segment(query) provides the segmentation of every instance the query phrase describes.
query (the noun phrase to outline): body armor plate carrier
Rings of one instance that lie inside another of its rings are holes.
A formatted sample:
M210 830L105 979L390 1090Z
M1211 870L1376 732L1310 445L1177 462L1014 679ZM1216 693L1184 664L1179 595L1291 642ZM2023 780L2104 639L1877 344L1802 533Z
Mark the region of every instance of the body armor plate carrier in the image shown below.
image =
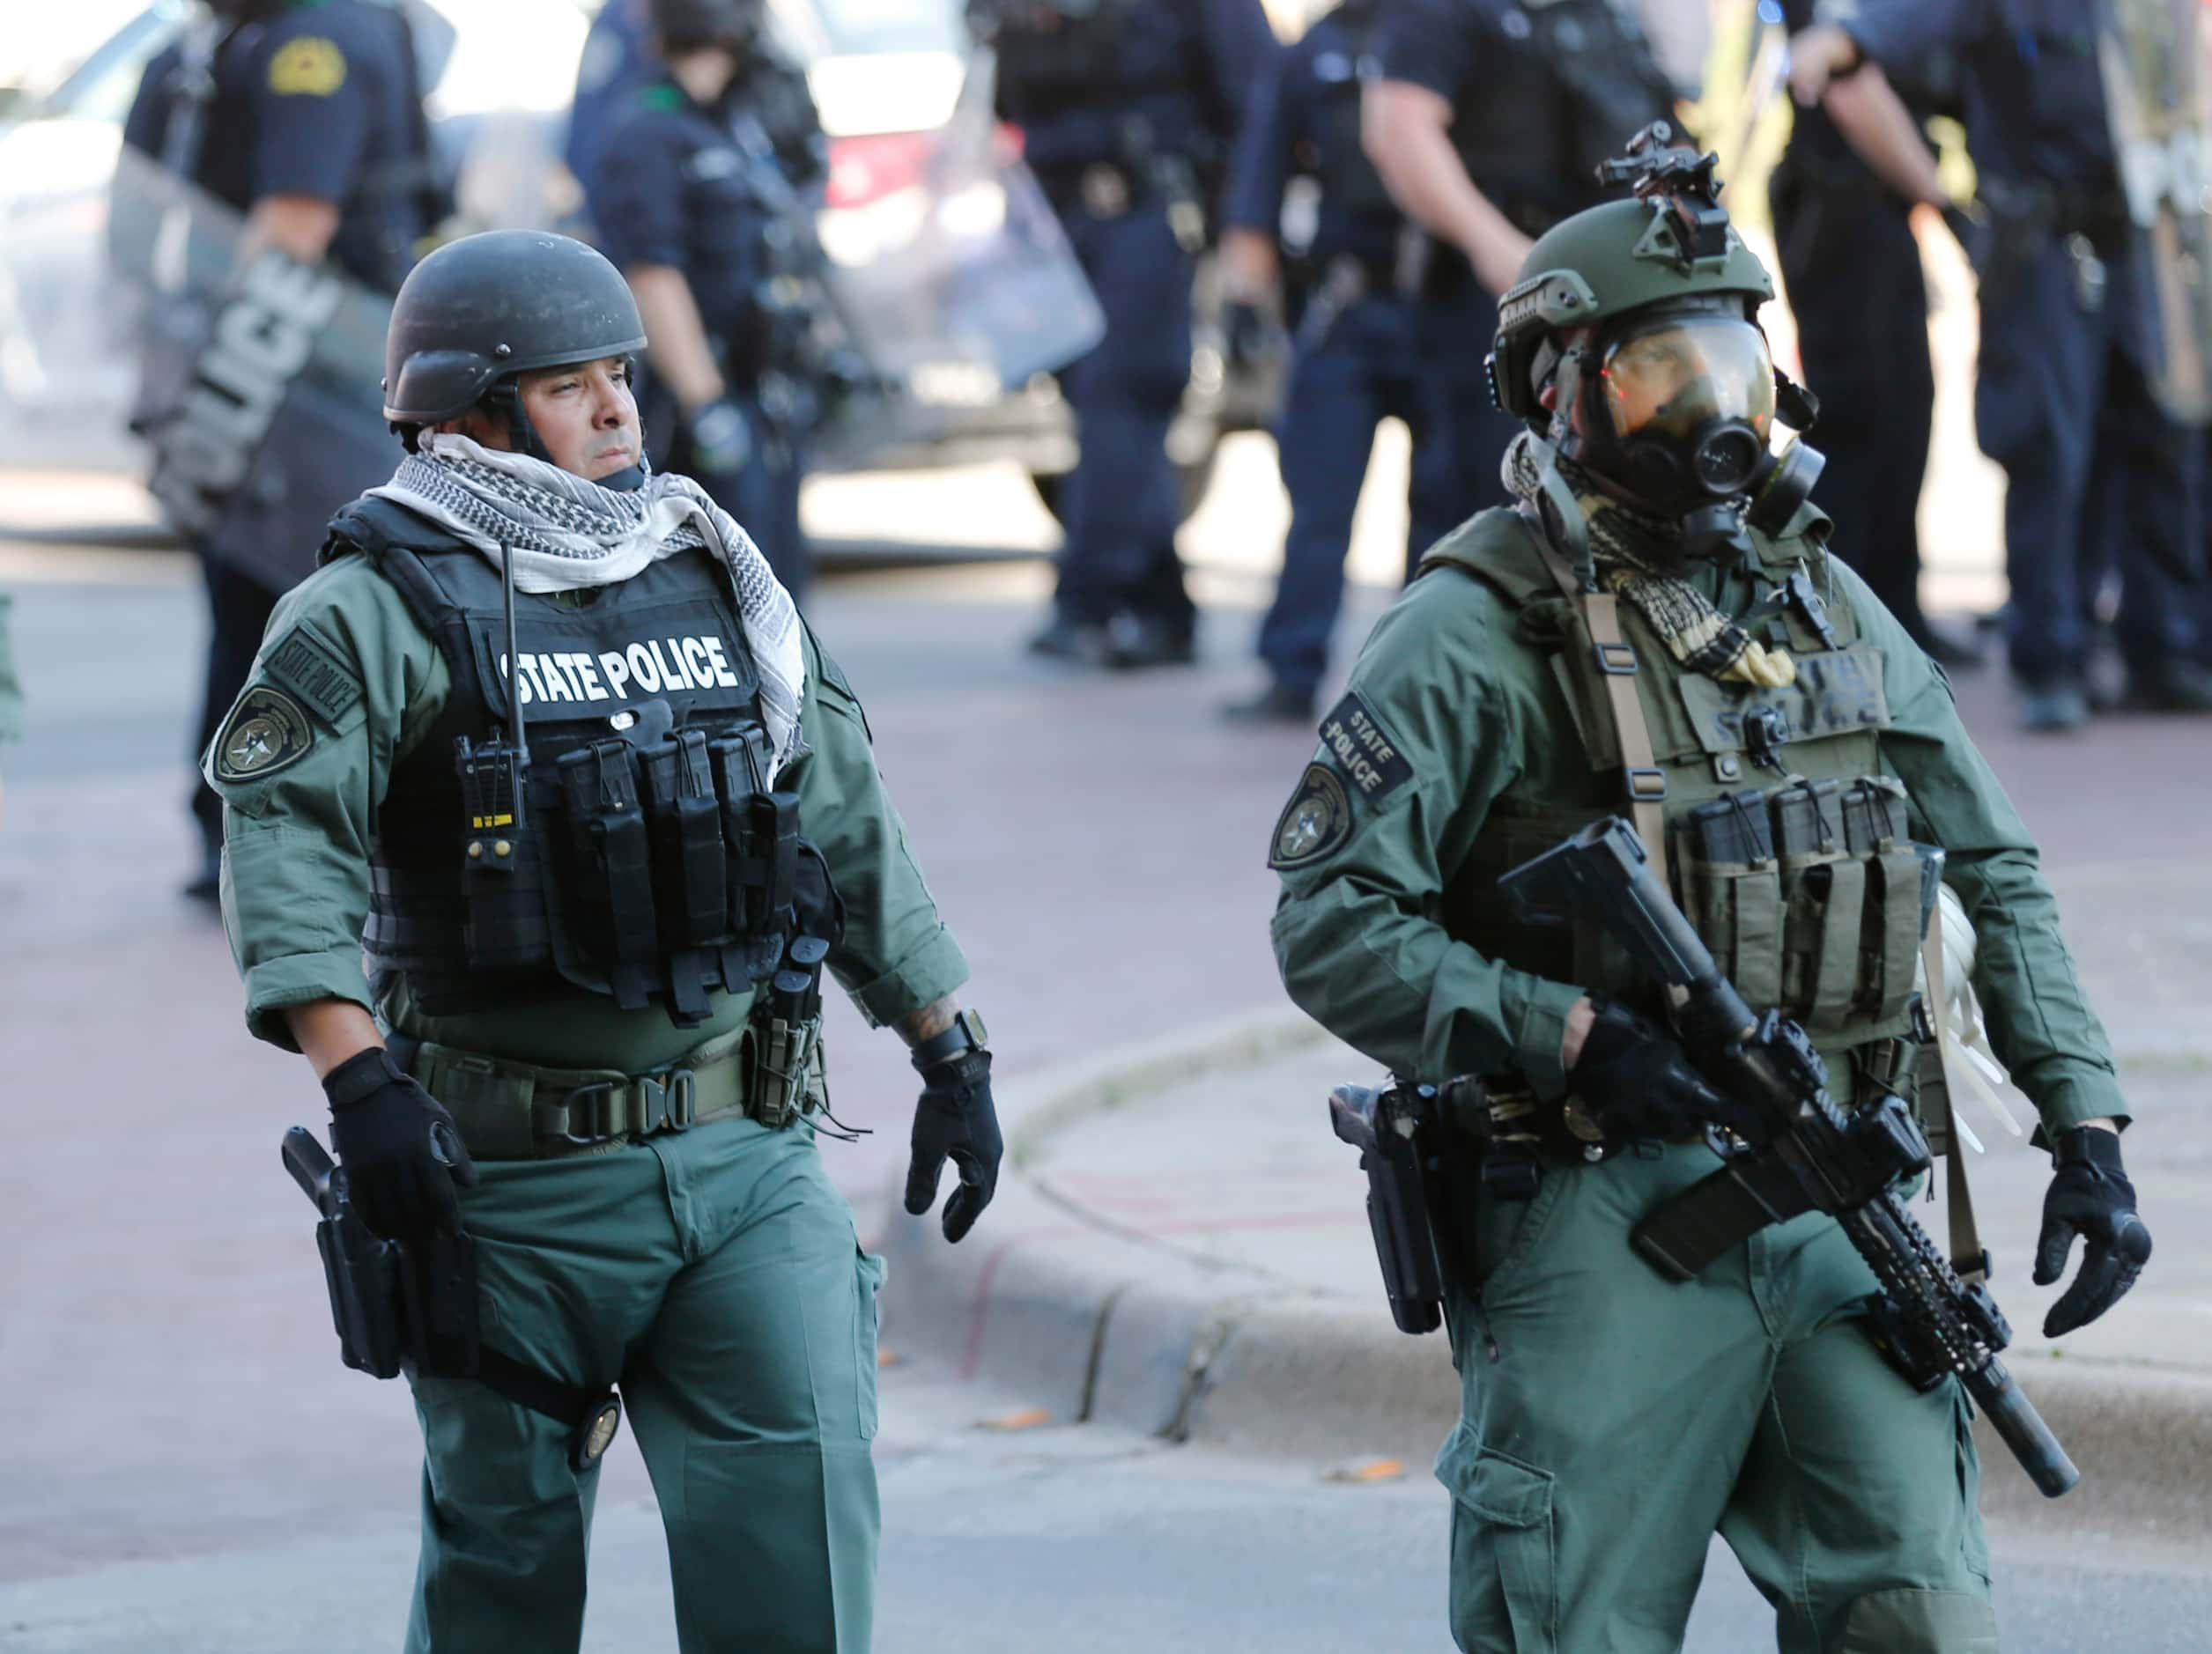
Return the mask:
M514 599L522 730L509 700L505 585L499 567L399 507L364 498L339 515L329 555L359 550L394 583L447 661L453 686L437 722L394 767L373 853L373 901L365 946L375 973L401 972L420 1008L436 1016L550 996L566 982L634 1010L657 1000L679 1027L704 1021L714 992L745 993L775 978L792 939L831 934L835 898L817 852L800 839L797 794L771 786L756 673L724 571L707 550L665 557L586 602L521 593Z

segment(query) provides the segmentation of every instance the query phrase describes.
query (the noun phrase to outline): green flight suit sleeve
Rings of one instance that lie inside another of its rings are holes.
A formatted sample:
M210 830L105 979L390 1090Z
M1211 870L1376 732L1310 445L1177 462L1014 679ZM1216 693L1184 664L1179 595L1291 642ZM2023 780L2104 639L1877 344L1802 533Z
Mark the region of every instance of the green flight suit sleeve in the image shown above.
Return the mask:
M2039 868L2038 848L1960 720L1948 681L1853 572L1831 563L1861 620L1863 635L1884 653L1884 683L1892 723L1881 742L1884 764L1908 788L1914 836L1946 851L1946 881L1957 893L1979 938L1974 980L1994 1049L2053 1133L2098 1117L2127 1118L2109 1039L2089 1003L2060 931L2055 898Z
M801 725L810 750L796 764L802 833L819 846L846 909L845 938L828 963L871 1026L891 1023L948 995L968 979L969 969L962 951L939 915L875 762L871 736L860 703L843 674L808 631L805 639L807 681Z
M1377 624L1354 669L1350 690L1411 767L1405 778L1351 802L1350 828L1331 845L1279 870L1283 890L1270 929L1278 966L1291 1000L1329 1030L1402 1076L1439 1081L1456 1074L1518 1069L1545 1097L1565 1090L1561 1051L1566 1015L1583 992L1491 961L1448 934L1439 917L1447 874L1465 861L1491 803L1516 777L1526 719L1539 703L1534 686L1512 682L1513 664L1493 640L1511 635L1511 621L1479 582L1453 568L1438 568L1413 582ZM1325 742L1314 763L1341 771Z
M203 761L204 775L226 804L222 899L226 926L244 984L248 1026L256 1037L296 1051L284 1008L323 998L344 999L374 1008L360 956L369 905L371 843L393 764L418 742L442 709L451 683L443 658L408 611L397 589L357 556L321 569L278 602L245 691ZM255 711L275 706L280 746L244 758L226 756Z

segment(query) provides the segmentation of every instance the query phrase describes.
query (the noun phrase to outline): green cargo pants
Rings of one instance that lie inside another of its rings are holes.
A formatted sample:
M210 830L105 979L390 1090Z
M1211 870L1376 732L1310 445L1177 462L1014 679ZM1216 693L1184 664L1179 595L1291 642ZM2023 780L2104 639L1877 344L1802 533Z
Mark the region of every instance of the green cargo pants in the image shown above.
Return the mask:
M1462 1421L1438 1458L1437 1474L1454 1496L1449 1614L1457 1644L1469 1654L1671 1654L1679 1648L1713 1532L1720 1532L1776 1613L1778 1645L1787 1654L1994 1654L1996 1641L1967 1402L1954 1382L1919 1395L1884 1363L1853 1311L1875 1282L1833 1221L1814 1214L1757 1234L1690 1283L1668 1282L1629 1251L1629 1229L1652 1206L1716 1167L1710 1151L1692 1143L1585 1167L1550 1167L1530 1202L1475 1202L1480 1303L1457 1295L1450 1305L1454 1360L1462 1377Z
M571 1383L621 1377L626 1416L647 1465L666 1525L681 1649L758 1654L863 1654L869 1645L879 1511L869 1443L876 1429L876 1301L882 1261L858 1250L849 1207L828 1180L807 1127L773 1131L737 1117L575 1159L478 1163L479 1186L462 1193L465 1225L477 1241L485 1340ZM572 1472L564 1429L470 1381L428 1378L414 1387L426 1446L418 1588L406 1646L411 1652L576 1649L583 1621L587 1547L598 1471Z

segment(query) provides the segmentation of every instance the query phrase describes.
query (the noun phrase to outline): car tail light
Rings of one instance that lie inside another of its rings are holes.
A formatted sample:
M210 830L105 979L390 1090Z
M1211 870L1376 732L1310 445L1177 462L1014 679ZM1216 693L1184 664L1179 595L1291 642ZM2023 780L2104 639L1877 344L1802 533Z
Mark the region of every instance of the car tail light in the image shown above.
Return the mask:
M935 135L927 131L840 137L831 140L825 203L831 208L855 208L877 201L899 190L921 183Z

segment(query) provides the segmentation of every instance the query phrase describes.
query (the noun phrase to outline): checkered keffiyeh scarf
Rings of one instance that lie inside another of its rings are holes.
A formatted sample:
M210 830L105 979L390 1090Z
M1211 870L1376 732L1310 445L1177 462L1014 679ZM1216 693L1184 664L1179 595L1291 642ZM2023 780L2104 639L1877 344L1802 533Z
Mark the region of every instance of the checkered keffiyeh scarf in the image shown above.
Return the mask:
M1659 634L1678 662L1689 670L1721 681L1742 682L1764 687L1784 687L1795 681L1795 662L1787 653L1762 645L1720 611L1702 592L1661 566L1672 528L1665 521L1637 511L1603 493L1582 469L1563 456L1556 462L1582 509L1599 586L1632 603ZM1541 493L1541 461L1533 435L1524 432L1509 447L1501 470L1505 486L1518 498L1533 502Z
M759 673L761 706L777 772L801 749L800 712L805 685L802 630L796 607L746 531L690 478L653 474L635 491L610 489L526 455L486 448L459 434L424 432L419 452L403 460L390 483L370 491L439 524L499 566L505 550L512 548L516 588L526 593L549 593L618 583L669 555L703 546L717 554L732 571L746 640Z

